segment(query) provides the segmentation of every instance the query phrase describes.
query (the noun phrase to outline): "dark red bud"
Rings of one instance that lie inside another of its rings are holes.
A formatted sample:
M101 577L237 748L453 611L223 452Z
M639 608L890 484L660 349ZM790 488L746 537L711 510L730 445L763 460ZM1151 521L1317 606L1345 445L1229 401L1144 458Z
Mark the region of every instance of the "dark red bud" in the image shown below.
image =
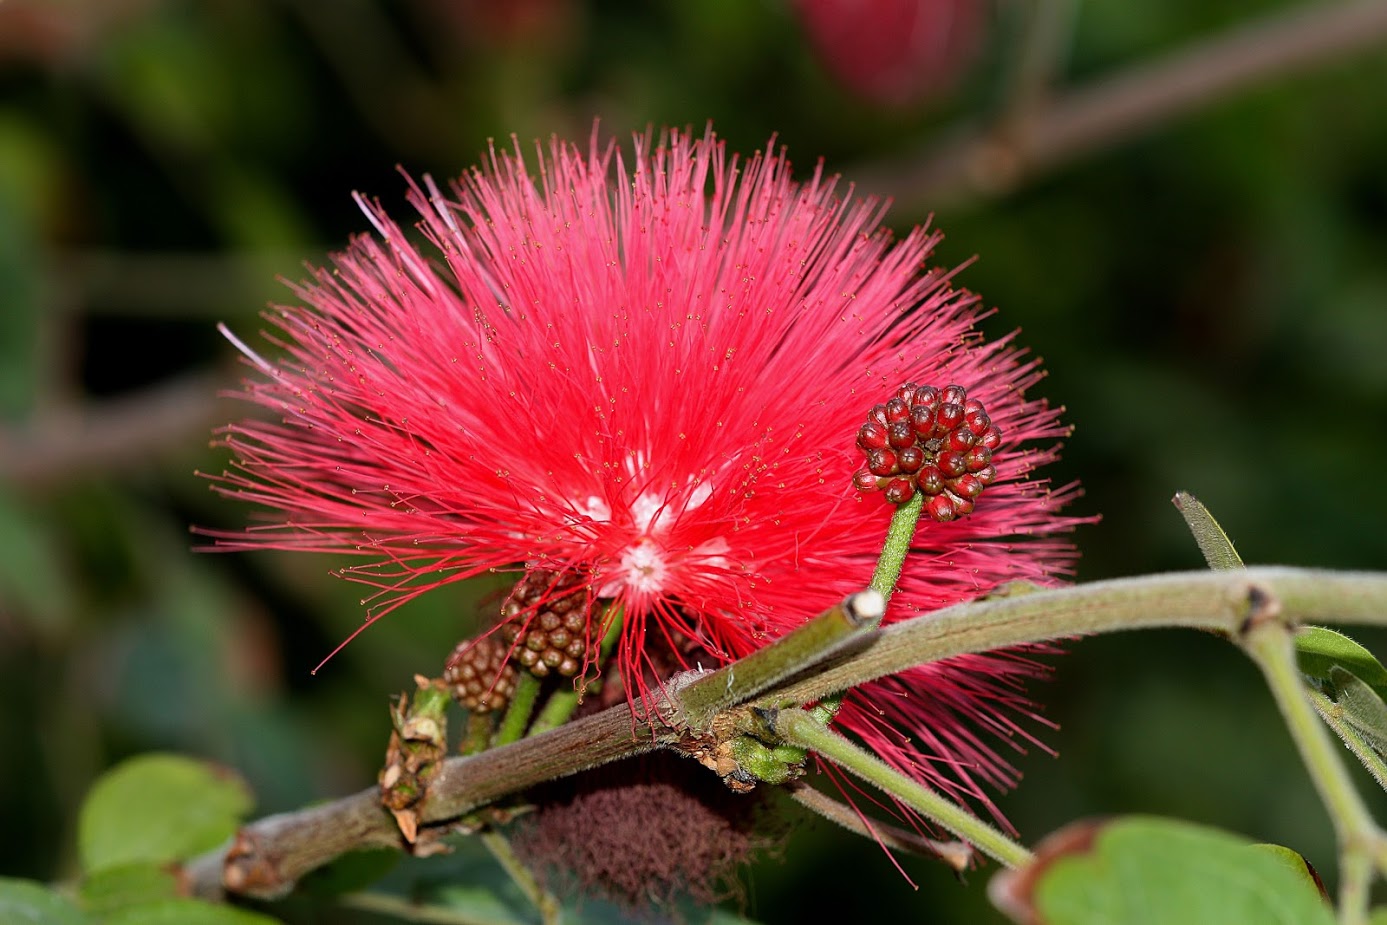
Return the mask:
M931 412L937 408L940 403L939 392L935 387L929 386L922 386L917 388L912 403L913 407L921 407L928 408Z
M884 428L888 426L890 422L887 420L885 405L876 405L869 411L868 415L869 419L878 423Z
M941 405L936 414L936 433L942 434L956 427L963 421L964 415L962 406L956 403L946 403Z
M916 490L910 479L902 478L895 478L889 483L885 491L885 498L893 504L902 504L912 499Z
M967 498L957 498L954 502L954 509L956 517L961 517L971 513L974 509L974 502Z
M967 427L973 434L979 436L983 435L991 424L990 417L982 410L974 410L976 411L966 412L964 420Z
M907 402L899 398L893 398L885 404L885 412L888 423L892 424L907 421L909 417L910 409Z
M1000 446L1002 439L1000 430L994 425L988 427L980 437L980 443L988 449L994 451Z
M922 492L931 496L940 494L944 489L944 482L943 475L937 467L928 464L920 469L916 477L917 484Z
M966 428L960 427L949 432L947 445L950 450L962 452L968 451L977 441L976 435Z
M989 465L971 474L985 485L989 485L995 480L997 473L996 467Z
M966 416L975 412L984 410L984 404L975 398L971 398L963 403L965 414Z
M895 397L909 405L911 404L914 398L914 394L917 388L916 384L912 382L906 382L896 390Z
M868 469L874 474L880 476L889 476L897 474L899 470L897 457L895 453L888 449L872 450L867 457Z
M977 477L971 474L966 473L949 483L951 490L964 499L975 499L983 492L984 484Z
M911 422L913 430L922 437L928 438L932 434L934 425L934 409L927 406L915 406L911 412Z
M875 421L870 420L859 429L857 440L857 445L865 451L884 448L888 442L887 428Z
M966 402L966 388L955 384L952 384L945 387L941 393L941 402L948 404L956 404L961 407Z
M969 472L977 472L990 465L992 453L986 447L978 446L974 446L966 455L965 460L966 466Z
M853 480L854 486L860 491L874 490L878 487L877 476L867 469L862 469L854 473Z
M923 464L925 459L925 452L919 447L913 445L902 449L897 453L898 463L902 472L909 473L916 473Z
M946 452L939 455L936 463L941 472L948 478L953 478L964 474L967 470L965 454L957 452Z
M930 517L938 522L949 522L955 518L954 503L945 495L941 494L932 498L926 506Z

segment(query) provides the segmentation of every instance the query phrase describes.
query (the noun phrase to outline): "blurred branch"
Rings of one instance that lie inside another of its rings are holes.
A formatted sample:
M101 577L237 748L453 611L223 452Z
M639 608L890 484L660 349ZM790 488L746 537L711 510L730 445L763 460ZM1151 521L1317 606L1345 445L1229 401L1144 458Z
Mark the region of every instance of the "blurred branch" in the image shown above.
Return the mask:
M113 307L123 314L144 317L167 317L185 320L203 317L215 319L224 314L243 311L248 301L274 290L285 291L275 277L301 272L306 261L302 254L248 252L236 253L149 253L94 250L65 254L58 258L57 272L64 285L75 293L68 311L91 315Z
M1217 631L1237 639L1253 618L1274 618L1288 626L1307 621L1387 624L1387 574L1284 568L1252 568L1145 576L973 601L904 621L878 632L864 650L829 660L827 669L801 676L747 705L734 705L713 718L706 730L653 726L641 719L648 711L621 705L536 736L474 755L443 760L418 810L422 839L448 832L458 820L488 803L544 782L659 747L673 747L713 767L718 745L749 715L772 717L780 706L808 704L870 680L942 658L1031 642L1143 628L1188 627ZM267 899L285 895L304 874L350 851L381 846L405 847L393 817L381 806L378 788L372 787L336 801L259 820L243 827L231 844L189 861L183 870L191 894L216 900L228 892ZM672 701L659 715L683 716L677 681L666 686ZM735 662L712 676L732 679L738 666Z
M1077 0L1024 0L1024 25L1015 50L1015 60L999 124L1022 126L1048 101L1055 81L1062 71L1072 39Z
M394 25L373 3L356 0L326 4L313 0L287 0L287 6L297 15L335 71L360 114L382 139L388 140L394 150L423 152L430 156L452 157L462 143L455 106L421 68Z
M962 125L944 142L898 158L857 165L844 170L861 191L893 196L901 209L924 211L973 199L1003 194L1036 176L1115 145L1264 82L1319 65L1337 62L1387 41L1387 1L1355 0L1335 3L1311 3L1217 36L1060 93L1051 102L1038 105L1023 121L1005 118L995 123Z
M32 422L20 428L0 429L0 482L27 488L49 485L74 477L146 464L152 459L185 446L190 434L211 428L218 414L218 389L226 384L220 376L205 374L171 380L128 396L95 402L79 409L56 408L40 413Z

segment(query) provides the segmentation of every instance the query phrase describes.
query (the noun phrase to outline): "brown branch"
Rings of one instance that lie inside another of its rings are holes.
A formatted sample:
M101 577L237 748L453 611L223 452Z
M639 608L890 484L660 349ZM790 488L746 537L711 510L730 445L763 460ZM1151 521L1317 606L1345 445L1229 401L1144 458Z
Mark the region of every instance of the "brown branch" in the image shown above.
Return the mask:
M842 171L862 191L893 197L902 208L918 212L1009 192L1026 180L1113 146L1269 80L1346 58L1387 41L1387 3L1377 0L1307 4L1213 38L1199 40L1179 50L1064 92L1047 105L1039 105L1021 123L1006 118L997 124L967 123L949 134L945 142L899 158L861 164Z
M1142 628L1190 627L1236 634L1261 600L1276 599L1284 621L1387 624L1387 574L1280 568L1252 568L1234 571L1181 573L1115 580L965 603L893 625L862 650L828 660L827 667L799 677L750 703L769 708L810 703L877 677L950 656L1030 642ZM697 749L718 739L662 726L657 730L635 720L629 707L618 706L543 734L472 756L445 760L418 812L424 825L443 826L490 802L520 792L536 784L658 747L675 747L711 765L717 762ZM392 817L382 808L375 786L328 804L265 818L244 827L232 844L189 861L184 870L192 894L217 899L228 889L251 897L272 898L287 893L301 876L349 851L378 846L405 847ZM743 705L716 716L711 728L736 728L738 715L749 716ZM681 716L677 680L666 687L675 704L660 711L660 716ZM736 662L716 674L730 682L737 669Z
M209 373L170 380L131 395L99 401L77 409L56 409L45 411L24 427L0 430L0 481L28 488L41 488L85 474L102 473L145 465L164 454L185 447L190 434L209 430L219 416L218 389L225 381Z
M227 891L267 900L287 894L302 876L348 852L375 847L407 848L394 819L381 805L379 789L372 787L340 799L302 810L267 817L244 827L229 845L195 858L183 868L191 895L220 900ZM492 801L545 782L649 750L658 745L647 725L635 721L629 707L620 705L543 734L471 756L451 758L442 763L418 812L424 825L450 822Z

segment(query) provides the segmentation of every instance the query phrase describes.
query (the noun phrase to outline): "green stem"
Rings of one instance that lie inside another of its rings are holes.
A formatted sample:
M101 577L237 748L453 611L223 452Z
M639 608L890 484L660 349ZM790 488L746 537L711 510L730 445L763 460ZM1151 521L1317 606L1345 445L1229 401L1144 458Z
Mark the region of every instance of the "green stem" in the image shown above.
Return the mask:
M915 832L877 821L868 824L857 811L802 781L794 781L784 788L792 800L820 816L833 822L854 833L876 841L887 849L900 850L938 859L959 874L968 869L974 857L972 846L960 841L943 842L927 838Z
M483 830L478 836L484 845L514 882L537 909L544 925L557 925L561 917L561 909L556 898L544 889L532 872L515 854L508 839L502 834L494 830Z
M460 748L461 755L471 755L479 753L488 747L494 726L494 713L468 713L465 736Z
M1374 863L1380 863L1384 839L1339 757L1337 747L1321 723L1308 696L1295 659L1292 631L1276 614L1274 604L1253 615L1252 624L1241 637L1243 647L1261 669L1314 784L1333 822L1340 850L1340 914L1345 925L1362 925L1368 918L1368 887Z
M518 673L518 679L505 715L492 743L493 747L505 745L519 740L523 736L541 689L541 681L522 667Z
M967 602L881 628L872 644L756 699L754 705L764 707L798 706L868 681L953 656L1082 635L1163 627L1201 628L1236 635L1246 620L1252 600L1279 600L1284 618L1293 623L1339 623L1387 625L1387 574L1272 567L1253 567L1234 571L1204 571L1125 578Z
M923 508L924 494L917 492L910 501L898 506L892 516L880 556L869 585L871 589L876 591L889 601L897 583L914 537Z
M758 694L778 682L819 662L848 643L873 631L880 623L884 609L884 597L871 589L851 595L828 610L736 663L701 677L678 691L684 721L693 729L704 729L716 713Z
M496 925L496 917L486 914L478 915L443 906L423 904L404 897L374 892L356 892L338 895L333 901L339 906L421 925Z
M1339 737L1381 787L1387 791L1387 765L1378 753L1349 722L1345 720L1342 707L1320 692L1311 689L1307 691L1312 704L1321 718Z
M620 604L613 602L605 610L602 623L605 627L604 635L600 644L596 666L599 673L598 678L585 684L582 694L574 687L562 687L552 693L530 727L527 736L534 736L558 727L568 721L581 703L583 696L595 690L600 683L601 672L608 663L611 652L619 638L624 614Z
M786 709L768 717L772 730L785 741L811 750L880 789L1009 867L1019 867L1033 860L1031 853L998 830L896 770L862 748L830 730L802 709Z
M923 508L923 495L917 492L909 502L897 507L891 519L881 553L868 587L878 592L888 601L893 593L908 554ZM838 691L819 700L815 708L822 717L831 718L841 708L844 692Z

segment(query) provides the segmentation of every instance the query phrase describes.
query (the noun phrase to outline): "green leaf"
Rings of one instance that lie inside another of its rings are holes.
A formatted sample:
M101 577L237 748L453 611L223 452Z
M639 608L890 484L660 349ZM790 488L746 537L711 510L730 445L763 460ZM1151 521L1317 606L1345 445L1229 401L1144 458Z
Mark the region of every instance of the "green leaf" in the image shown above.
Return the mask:
M86 915L67 899L41 884L20 879L0 878L0 921L8 925L88 925L89 920Z
M1387 907L1380 907L1372 911L1369 921L1369 925L1387 925Z
M1329 902L1329 897L1322 880L1314 867L1304 855L1284 846L1265 843L1260 843L1250 846L1255 850L1264 852L1279 862L1290 876L1303 880L1306 884L1318 892L1323 900Z
M145 905L164 899L176 898L179 894L179 881L171 871L160 865L148 863L134 863L107 867L86 877L80 885L79 894L82 905L88 912L98 916L105 916L131 906Z
M1387 669L1366 649L1344 634L1323 627L1305 626L1300 629L1295 638L1295 644L1298 666L1302 673L1321 682L1330 682L1330 668L1338 665L1366 683L1381 696L1387 697Z
M1044 925L1159 925L1176 921L1182 925L1334 925L1333 913L1305 872L1289 869L1285 856L1228 833L1174 820L1145 817L1128 817L1112 821L1077 823L1042 841L1035 861L1023 869L997 874L989 890L995 904L1015 920Z
M241 818L250 810L253 801L245 783L229 772L181 755L153 754L132 758L108 772L95 783L80 812L78 838L80 859L85 872L136 862L160 863L182 859L215 847L232 836Z
M1358 732L1378 754L1387 757L1387 705L1375 690L1362 680L1336 664L1329 669L1333 698L1340 709L1340 716Z
M1189 493L1181 491L1176 493L1172 501L1184 518L1209 566L1213 570L1240 569L1244 564L1226 533L1205 506Z
M101 925L279 925L279 920L248 910L185 898L177 898L128 908L106 918Z

